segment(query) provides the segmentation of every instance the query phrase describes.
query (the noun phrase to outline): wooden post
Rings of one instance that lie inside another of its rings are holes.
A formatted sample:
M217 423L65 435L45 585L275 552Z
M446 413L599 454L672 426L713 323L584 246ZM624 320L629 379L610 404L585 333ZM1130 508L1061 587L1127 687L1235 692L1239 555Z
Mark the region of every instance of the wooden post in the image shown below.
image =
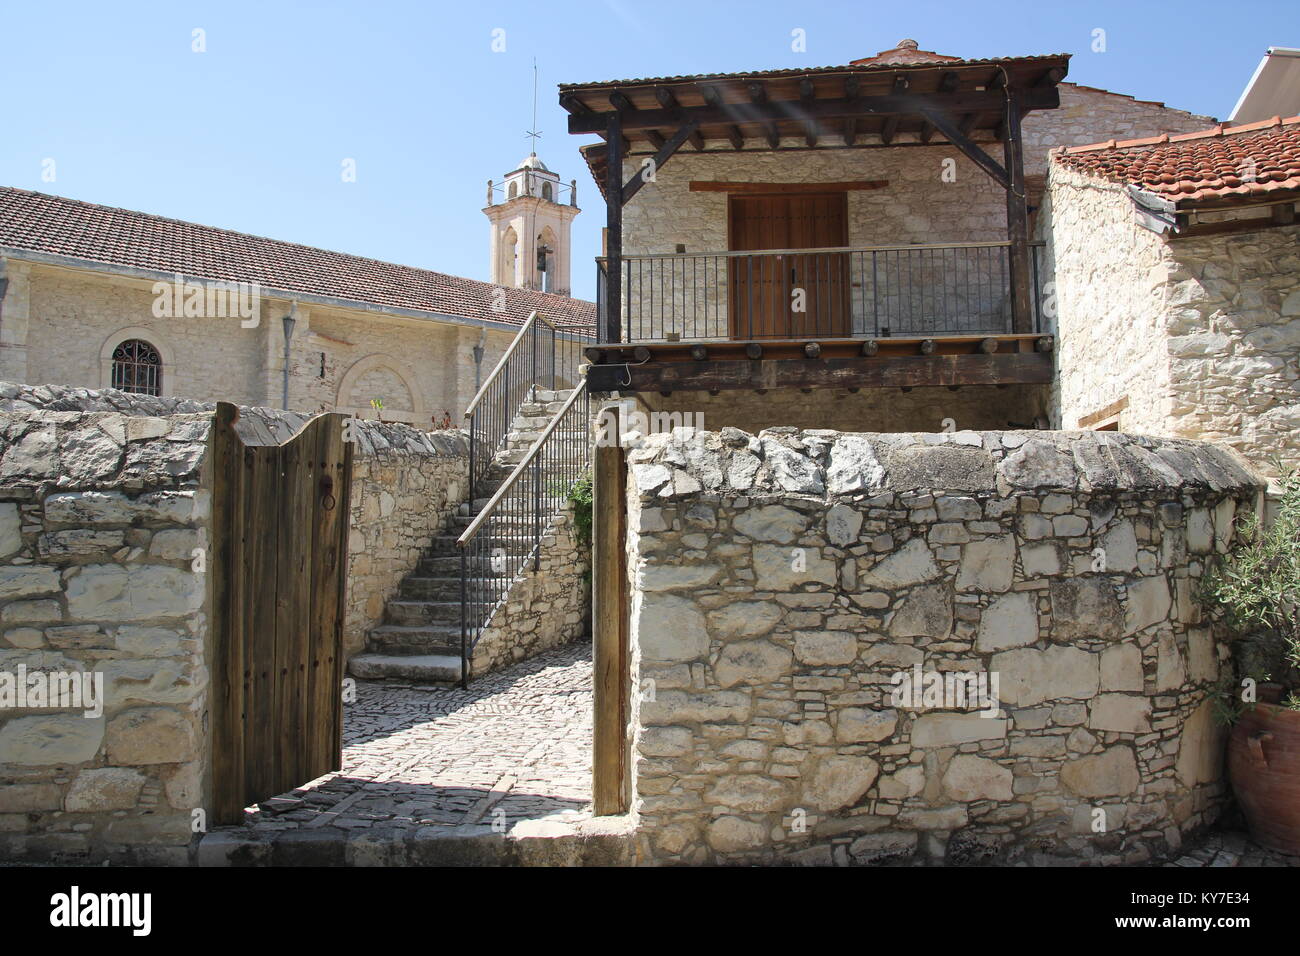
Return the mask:
M598 434L615 436L613 444L598 444L594 450L593 479L593 512L592 603L594 693L593 746L593 812L596 816L626 813L630 805L629 783L628 724L630 697L626 555L625 459L623 450L617 439L621 429L616 405L602 410L600 422L606 414L615 416L613 430L598 429Z
M606 252L607 270L602 342L616 343L621 341L622 269L621 254L622 250L621 237L623 193L622 169L623 149L623 136L620 113L610 113L606 129L607 147L606 187L607 217Z
M1006 133L1004 144L1004 165L1008 180L1007 191L1007 216L1009 247L1009 266L1013 325L1012 331L1017 334L1027 334L1033 332L1030 249L1028 243L1028 217L1023 164L1023 148L1021 120L1023 92L1015 86L1007 90L1004 121Z

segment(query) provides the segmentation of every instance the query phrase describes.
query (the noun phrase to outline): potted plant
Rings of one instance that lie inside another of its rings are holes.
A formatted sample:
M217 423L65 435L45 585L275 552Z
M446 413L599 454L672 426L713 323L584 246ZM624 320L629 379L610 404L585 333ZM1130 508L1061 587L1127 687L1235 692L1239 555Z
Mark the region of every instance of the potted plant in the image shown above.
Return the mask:
M1234 722L1228 745L1228 776L1253 838L1265 846L1300 856L1300 594L1300 471L1289 469L1282 472L1279 508L1270 525L1252 513L1239 520L1237 545L1208 571L1203 585L1203 600L1229 629L1233 640L1236 682L1223 696L1226 716Z

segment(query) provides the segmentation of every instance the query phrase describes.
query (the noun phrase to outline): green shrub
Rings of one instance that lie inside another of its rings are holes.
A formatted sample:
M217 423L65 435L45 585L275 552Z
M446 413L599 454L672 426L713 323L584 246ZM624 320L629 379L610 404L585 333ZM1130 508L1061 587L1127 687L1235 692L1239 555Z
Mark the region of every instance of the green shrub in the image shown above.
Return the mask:
M1267 528L1256 513L1241 516L1237 525L1237 543L1228 554L1211 565L1202 581L1200 601L1228 626L1234 645L1237 680L1269 681L1281 685L1291 708L1300 709L1300 585L1300 471L1292 468L1282 471L1280 504L1274 522Z

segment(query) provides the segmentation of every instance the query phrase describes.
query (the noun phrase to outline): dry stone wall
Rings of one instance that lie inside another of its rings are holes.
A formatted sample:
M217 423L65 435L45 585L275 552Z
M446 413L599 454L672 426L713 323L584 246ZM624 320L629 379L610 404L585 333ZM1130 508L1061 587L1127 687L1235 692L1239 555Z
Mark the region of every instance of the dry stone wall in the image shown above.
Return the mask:
M431 537L444 528L459 505L468 497L468 442L459 430L429 433L401 424L355 421L353 432L355 440L344 645L348 657L363 649L368 631L383 620L384 601L395 593L400 580L414 568ZM191 400L130 394L111 389L96 390L64 386L37 386L0 383L0 413L46 411L103 411L135 416L211 415L215 405ZM312 416L296 412L242 406L237 429L246 442L256 444L283 444L301 429Z
M1211 555L1230 545L1234 513L1254 504L1259 485L1231 453L1202 443L1097 433L999 432L911 435L853 434L780 428L752 435L736 430L651 436L629 454L629 568L633 579L634 791L643 859L660 862L717 863L1051 862L1138 863L1176 850L1184 834L1212 821L1223 801L1219 738L1209 700L1227 649L1200 615L1192 595Z
M471 661L471 674L480 675L581 637L586 630L590 591L590 548L580 546L573 520L573 507L569 503L553 518L541 539L538 557L511 587L503 605L497 610L475 646Z
M0 412L0 859L99 860L114 846L113 858L140 863L184 863L195 809L202 807L207 762L204 745L208 689L206 583L201 554L206 545L210 506L200 479L210 421L206 413L140 418L113 412Z

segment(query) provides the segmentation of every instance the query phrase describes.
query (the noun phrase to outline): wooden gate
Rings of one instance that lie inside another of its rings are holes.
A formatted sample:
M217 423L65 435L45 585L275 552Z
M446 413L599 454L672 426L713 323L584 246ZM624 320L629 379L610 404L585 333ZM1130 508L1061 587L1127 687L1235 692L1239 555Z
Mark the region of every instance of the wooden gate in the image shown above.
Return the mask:
M352 447L344 438L345 415L327 414L314 418L285 445L242 439L236 428L239 412L232 403L217 404L211 459L213 465L212 542L214 671L212 688L213 792L212 824L240 823L246 806L292 789L341 766L342 688L342 645Z

